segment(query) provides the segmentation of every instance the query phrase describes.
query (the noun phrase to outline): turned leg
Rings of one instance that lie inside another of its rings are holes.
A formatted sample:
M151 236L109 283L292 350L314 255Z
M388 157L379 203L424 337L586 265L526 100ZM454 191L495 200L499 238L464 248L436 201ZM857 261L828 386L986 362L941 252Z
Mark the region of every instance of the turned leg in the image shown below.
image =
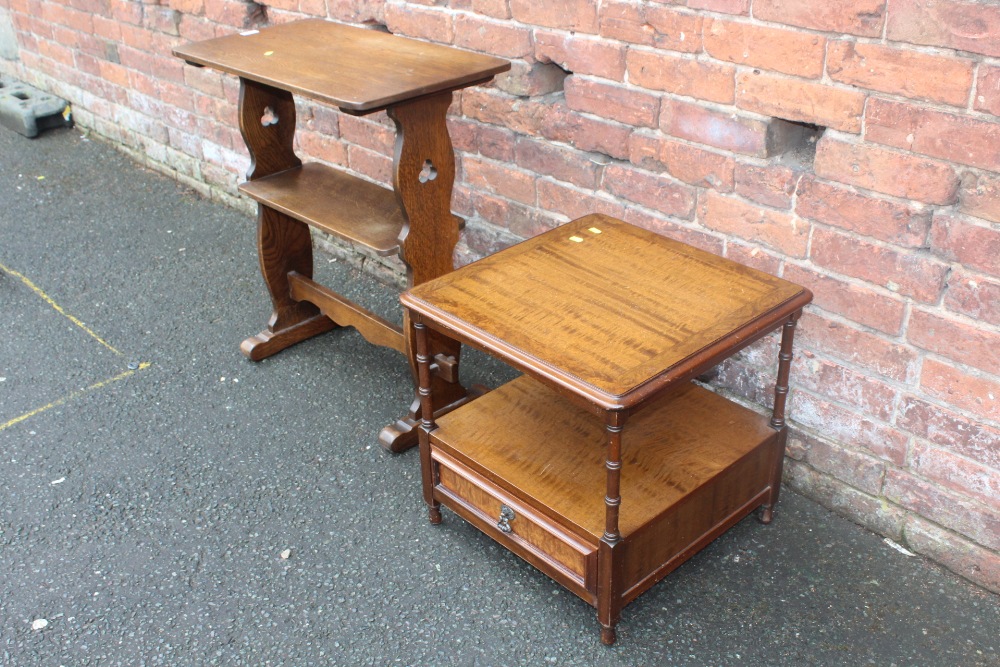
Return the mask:
M616 640L615 628L619 620L622 607L622 594L621 567L623 546L619 528L621 465L621 441L624 418L620 412L608 412L606 421L607 451L606 464L605 529L598 546L597 612L601 628L601 641L606 645L612 645Z
M434 465L431 456L430 434L435 428L433 409L431 407L433 400L433 391L431 379L431 359L428 353L428 329L422 322L414 322L410 328L414 330L416 349L415 357L418 371L418 399L421 404L422 419L418 431L419 439L422 485L425 501L428 505L429 519L432 524L439 524L442 520L439 504L434 497L434 488L437 482Z
M792 315L783 325L777 378L775 388L775 398L770 426L778 431L774 457L772 464L769 494L759 516L760 522L767 524L772 521L774 508L779 498L787 436L787 427L785 419L786 402L789 389L789 380L795 327L802 311Z

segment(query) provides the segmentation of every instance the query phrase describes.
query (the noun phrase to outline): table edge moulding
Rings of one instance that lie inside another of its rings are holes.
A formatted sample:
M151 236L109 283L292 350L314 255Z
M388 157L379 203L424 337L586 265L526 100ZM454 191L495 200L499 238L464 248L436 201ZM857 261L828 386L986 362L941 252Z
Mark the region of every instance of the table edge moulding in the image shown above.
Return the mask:
M242 342L241 351L256 362L313 336L343 326L354 326L369 342L405 353L416 385L414 349L405 317L402 329L314 280L310 226L381 255L399 255L406 268L407 285L412 287L452 271L453 253L463 221L450 211L456 161L445 118L455 90L487 82L510 67L509 62L494 57L318 19L306 19L175 47L172 53L194 66L211 68L240 77L239 125L252 162L240 191L258 202L258 253L261 271L274 308L266 329ZM303 163L294 152L296 117L294 95L337 107L344 113L361 116L385 109L396 130L391 189L321 163ZM469 392L458 382L459 344L442 336L433 339L435 398L433 409L440 414L469 399ZM415 444L422 407L416 400L407 415L384 429L378 438L385 448L398 452Z
M597 608L603 643L613 644L622 608L758 506L762 523L770 523L779 494L787 430L785 415L795 325L813 295L805 288L604 215L594 214L574 221L404 292L401 297L415 341L421 411L420 452L423 491L432 523L440 523L442 504ZM434 415L433 340L446 337L491 353L524 375L443 415ZM733 402L691 380L753 342L781 330L773 408L769 417Z

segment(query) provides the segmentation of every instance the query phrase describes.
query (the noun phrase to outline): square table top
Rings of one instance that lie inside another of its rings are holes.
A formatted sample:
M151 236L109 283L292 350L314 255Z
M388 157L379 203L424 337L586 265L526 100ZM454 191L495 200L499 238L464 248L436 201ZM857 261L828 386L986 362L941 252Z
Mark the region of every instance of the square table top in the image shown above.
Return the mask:
M511 67L506 60L446 46L422 42L377 31L339 24L320 19L306 19L179 46L172 50L174 54L192 64L216 69L333 105L354 113L367 113L412 98L456 89L483 82Z
M744 345L780 325L812 299L811 292L801 286L604 215L593 214L564 225L413 288L401 295L404 307L448 328L519 368L578 395L604 409L630 408L673 383L696 376Z

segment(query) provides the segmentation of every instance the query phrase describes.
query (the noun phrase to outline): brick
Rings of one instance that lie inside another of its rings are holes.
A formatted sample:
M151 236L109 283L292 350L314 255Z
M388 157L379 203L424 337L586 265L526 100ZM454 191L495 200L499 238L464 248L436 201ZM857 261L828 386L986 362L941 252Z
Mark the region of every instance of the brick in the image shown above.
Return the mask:
M358 117L343 113L338 120L340 137L346 141L390 157L394 148L395 138L395 133L385 122L377 122L373 116L363 117ZM384 121L385 116L379 114Z
M793 282L804 285L814 293L813 305L857 323L891 335L897 335L902 327L905 311L905 304L901 299L831 276L792 264L786 264L783 277Z
M796 211L801 217L837 227L849 231L906 247L920 247L925 245L931 224L931 211L923 206L877 198L821 181L811 176L806 176L799 181L796 199Z
M563 29L585 33L596 34L598 30L597 4L588 0L550 0L546 2L538 2L534 0L510 0L510 9L512 17L517 21L531 25Z
M448 132L454 149L456 154L467 153L476 153L479 149L477 144L478 140L477 133L480 128L490 127L462 118L449 117L448 120Z
M583 151L603 153L617 159L627 159L629 152L629 138L633 132L633 128L616 122L584 116L562 105L544 105L541 111L541 119L540 134L549 139L568 143Z
M514 148L516 164L529 171L550 176L562 181L568 182L580 187L592 190L598 187L603 166L608 160L602 156L583 152L526 137L519 137Z
M167 5L172 9L185 14L200 14L204 12L204 0L167 0Z
M674 95L686 96L708 101L730 104L734 101L734 66L675 56L662 52L630 50L626 57L627 70L630 83L653 90L664 91Z
M704 50L715 58L742 65L813 79L819 78L822 74L826 43L826 39L819 35L735 21L716 19L707 23L704 32Z
M607 40L543 30L534 30L534 57L543 62L550 61L575 74L585 74L620 82L624 79L625 65L625 48L622 44Z
M672 99L664 99L659 122L660 129L668 135L721 149L758 157L768 157L770 153L768 142L769 124L760 120L737 115L731 112L718 111L701 105Z
M337 165L347 166L349 162L348 153L348 145L339 141L332 141L327 137L315 132L299 130L295 137L297 145L304 154L314 159Z
M987 466L1000 470L1000 430L914 396L906 396L900 405L897 421L898 426L923 439Z
M947 260L960 262L965 265L996 277L1000 277L1000 230L992 226L983 226L975 224L969 219L947 214L939 214L934 217L931 235L931 248L934 253Z
M219 98L223 97L223 91L220 73L211 69L202 67L187 67L183 69L184 80L185 84L196 90L203 92L207 95Z
M684 53L699 53L702 49L702 30L703 18L701 14L648 3L612 2L602 3L600 11L600 31L603 36L618 40Z
M802 176L802 172L779 164L769 164L760 166L752 164L738 163L736 167L735 178L735 192L743 197L768 206L784 209L789 208L792 202L792 196L795 192Z
M613 39L636 44L653 45L655 31L653 27L646 22L644 15L644 6L638 3L609 0L601 4L599 19L599 31L602 36Z
M826 437L841 443L850 448L859 448L879 458L901 466L905 460L908 437L887 425L864 417L856 412L830 403L807 391L795 390L792 398L791 417L793 421L822 433Z
M849 143L835 139L826 134L818 142L814 165L815 172L818 177L874 191L930 204L950 204L956 201L959 183L958 175L952 167L942 162L866 144Z
M965 315L986 323L1000 326L1000 281L994 280L960 269L955 271L949 276L948 287L944 303L949 310Z
M44 56L56 62L70 67L74 67L74 53L73 49L62 45L52 41L44 40L39 40L39 53Z
M738 199L724 196L714 192L707 191L699 207L699 220L706 227L730 235L758 243L792 257L805 257L807 250L809 235L809 225L798 220L790 214L756 206Z
M238 130L234 130L232 125L220 123L207 119L200 119L198 125L197 136L202 137L206 141L214 143L229 150L236 151L243 149L245 145ZM343 145L338 142L328 142L332 144Z
M973 375L948 364L927 357L924 361L921 376L921 387L930 395L958 408L963 409L990 420L1000 421L1000 380Z
M250 162L249 158L244 154L236 152L210 144L203 145L204 158L208 163L216 165L234 173L242 174L246 173Z
M896 506L857 490L830 476L817 472L807 465L793 460L787 460L784 470L784 482L792 489L819 502L826 507L881 535L885 535L901 541L905 519L905 512Z
M933 517L939 524L959 532L983 545L994 549L1000 546L1000 517L967 496L949 490L909 472L890 469L886 476L884 495L890 500L923 517Z
M905 539L912 550L933 560L963 577L996 593L1000 593L1000 554L980 547L951 532L942 529L930 522L912 518L907 521Z
M348 163L351 169L383 185L388 185L392 180L392 161L390 157L381 154L356 145L347 145Z
M865 97L863 93L851 88L840 88L810 81L754 72L747 72L738 74L736 84L736 107L787 120L808 123L854 133L860 132Z
M909 104L874 98L869 102L866 112L866 140L872 141L966 165L996 171L1000 166L1000 124L956 114L941 112Z
M794 381L795 386L807 389L857 409L865 414L889 423L894 413L897 395L897 390L875 378L826 359L814 358L803 358L801 363L797 365Z
M660 98L645 91L615 84L608 84L574 75L565 80L565 97L567 106L574 110L593 114L633 126L656 127L659 112Z
M180 12L169 8L158 8L154 10L148 7L144 16L146 25L156 31L176 36L179 32Z
M303 129L314 131L330 138L340 138L339 122L344 115L324 104L300 101L298 109L298 121Z
M832 444L817 438L801 438L801 459L818 471L845 482L854 488L871 495L879 495L881 490L886 467L884 462L877 458L867 454Z
M205 17L211 21L227 26L239 28L251 27L256 18L256 14L259 10L256 6L241 0L205 0ZM125 0L113 0L113 7L115 2L131 5L137 8L140 14L137 20L129 21L137 24L141 24L141 3L129 2Z
M927 303L937 303L943 291L948 270L947 265L923 252L905 251L864 241L855 236L817 227L813 234L811 249L811 258L816 265L878 285L891 291Z
M508 233L493 226L475 221L469 221L462 233L461 240L455 252L459 262L464 261L472 261L497 252L516 243L521 240ZM465 245L466 250L462 252Z
M1000 67L992 66L980 62L976 86L976 95L974 99L974 108L1000 117Z
M538 180L538 207L543 210L566 217L567 221L592 213L602 213L620 219L625 217L626 208L621 202L612 198L605 193L585 191L566 184L543 178Z
M735 168L735 160L730 157L657 135L652 135L635 132L628 139L628 158L632 163L647 169L655 170L659 168L666 169L669 174L681 181L701 187L710 187L720 191L728 192L734 188Z
M534 50L532 43L531 32L528 28L498 21L486 19L470 14L460 14L454 18L454 45L507 58L523 58L532 54Z
M451 43L455 35L453 17L451 13L435 8L424 8L415 6L411 4L399 4L393 2L385 4L385 24L391 33L428 40L440 43Z
M839 0L835 2L828 0L755 0L753 7L754 17L759 20L777 22L821 31L850 34L871 37L881 37L885 15L886 0ZM894 11L898 11L894 5Z
M511 63L511 70L497 76L493 84L500 90L519 97L535 97L545 95L562 89L567 73L555 64L534 62L532 63L516 60Z
M368 24L378 24L385 25L385 8L387 4L384 0L379 0L375 2L365 2L361 0L337 0L327 3L327 11L315 14L319 16L326 14L331 18L341 22L361 25Z
M217 36L215 23L205 19L186 14L181 17L179 24L179 36L186 41L201 41L213 38Z
M545 116L553 112L549 105L542 105L530 100L523 100L490 88L474 87L463 91L461 98L461 113L467 117L484 123L506 127L513 131L531 135L538 135Z
M955 455L946 450L916 442L913 447L910 459L910 468L921 476L992 506L1000 497L1000 475L997 470Z
M69 0L68 4L74 8L81 11L93 13L103 12L107 11L108 3L104 0Z
M1000 222L1000 176L992 174L978 174L968 173L963 178L962 187L959 197L959 209L966 214L994 222Z
M894 0L887 27L888 40L942 47L1000 57L1000 6L969 0Z
M692 9L704 9L704 10L737 15L745 15L749 14L750 0L688 0L688 7Z
M620 218L625 221L648 230L721 256L724 249L724 244L721 238L684 225L661 214L644 210L634 207L629 207Z
M737 262L777 276L780 271L781 259L763 250L757 246L741 244L734 239L727 239L725 251L725 257Z
M903 96L913 99L926 100L959 106L966 106L972 85L973 61L965 59L928 54L906 49L838 40L831 42L827 54L827 72L833 80L869 89Z
M915 376L918 357L912 348L892 342L880 336L831 320L813 312L808 312L799 320L797 344L827 356L840 359L861 369L871 371L881 377L899 382L910 382ZM786 273L786 278L793 280Z
M470 199L474 212L484 220L499 227L507 228L512 233L522 238L528 238L549 230L558 224L554 218L547 214L539 211L535 207L522 205L503 198L494 196L478 189L474 189L469 192Z
M536 203L535 178L533 174L519 169L515 169L500 163L467 156L462 161L464 180L467 184L473 187L479 187L485 190L531 206Z
M907 331L907 339L913 344L923 349L987 372L997 374L1000 368L1000 335L997 331L970 325L953 318L946 317L916 308L911 315Z
M511 18L509 3L505 0L472 0L472 10L476 13L500 19L507 19Z
M643 16L646 23L654 29L652 44L654 48L687 53L697 53L702 51L703 45L702 37L703 27L703 16L699 13L695 13L679 11L667 6L645 3L643 10Z
M692 219L695 210L696 194L694 188L665 176L628 166L613 163L604 169L602 184L604 190L619 197L642 205L659 212L682 219Z
M476 144L478 152L485 157L504 162L513 162L515 158L515 134L508 129L488 126L478 126L476 134Z

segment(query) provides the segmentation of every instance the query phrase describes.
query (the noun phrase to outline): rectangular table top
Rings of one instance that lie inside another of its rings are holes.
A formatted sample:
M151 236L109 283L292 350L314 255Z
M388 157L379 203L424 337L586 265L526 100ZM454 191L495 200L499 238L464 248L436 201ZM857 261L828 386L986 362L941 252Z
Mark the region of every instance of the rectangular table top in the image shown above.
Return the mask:
M485 81L511 67L506 60L449 47L417 41L377 31L339 24L319 19L307 19L180 46L173 50L173 54L193 64L210 67L359 113L375 110L415 97L452 90Z
M400 297L405 306L440 323L523 370L535 373L606 409L630 408L676 381L689 379L693 370L707 368L754 337L774 328L810 301L812 293L798 285L604 215L595 214L576 220L409 290Z

